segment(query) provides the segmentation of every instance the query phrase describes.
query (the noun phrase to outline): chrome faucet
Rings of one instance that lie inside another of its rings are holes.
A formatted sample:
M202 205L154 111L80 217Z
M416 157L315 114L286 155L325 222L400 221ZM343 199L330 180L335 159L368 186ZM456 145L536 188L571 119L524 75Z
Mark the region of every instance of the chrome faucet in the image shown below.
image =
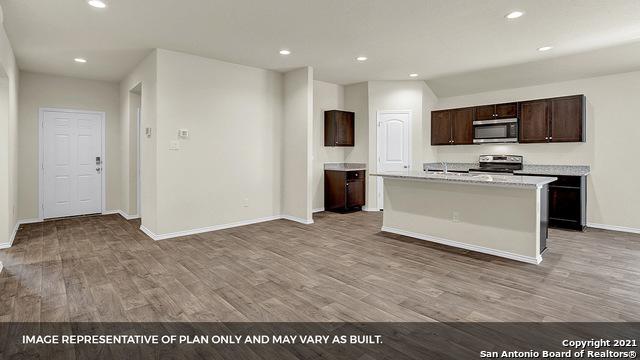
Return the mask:
M447 162L443 162L445 161L441 162L441 166L442 164L444 174L447 174L448 172L448 167Z

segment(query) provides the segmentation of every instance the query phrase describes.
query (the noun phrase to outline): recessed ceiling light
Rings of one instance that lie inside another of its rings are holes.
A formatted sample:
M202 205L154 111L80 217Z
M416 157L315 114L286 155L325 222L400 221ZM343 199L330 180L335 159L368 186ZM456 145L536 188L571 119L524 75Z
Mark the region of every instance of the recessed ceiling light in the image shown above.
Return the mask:
M411 77L416 77L420 76L416 73L412 73L408 75Z
M86 59L82 58L75 58L74 61L78 63L86 63L87 61Z
M511 12L505 16L508 19L515 19L520 17L525 14L523 13L525 12L517 11L513 11Z
M284 49L282 50L281 50L278 52L282 55L288 55L292 53L288 50Z
M363 62L369 59L365 56L359 56L355 59L358 61Z
M106 8L106 6L107 6L105 2L101 0L88 0L87 3L91 6L95 7L96 8Z
M544 46L537 49L537 50L541 52L547 51L553 49L553 47L551 46Z

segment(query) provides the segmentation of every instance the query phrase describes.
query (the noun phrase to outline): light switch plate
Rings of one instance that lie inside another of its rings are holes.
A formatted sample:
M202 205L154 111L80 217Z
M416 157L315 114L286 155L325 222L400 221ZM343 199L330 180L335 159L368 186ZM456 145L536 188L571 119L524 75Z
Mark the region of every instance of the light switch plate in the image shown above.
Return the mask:
M171 140L170 143L169 150L179 150L180 148L180 144L178 140Z

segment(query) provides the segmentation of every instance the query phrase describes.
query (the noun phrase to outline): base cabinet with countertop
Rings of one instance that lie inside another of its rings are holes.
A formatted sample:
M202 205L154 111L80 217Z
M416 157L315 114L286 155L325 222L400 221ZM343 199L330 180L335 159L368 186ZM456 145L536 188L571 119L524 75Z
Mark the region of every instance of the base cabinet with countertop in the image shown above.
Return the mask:
M414 171L403 171L399 172L379 172L371 175L384 178L384 206L382 231L465 249L535 264L540 264L546 246L547 234L547 204L546 200L547 184L557 179L553 177L536 177L493 174L433 173Z
M549 184L549 226L553 228L569 229L583 231L586 227L586 205L587 199L586 195L587 189L586 176L565 176L555 175L559 179ZM531 176L542 176L535 174L523 174Z
M514 171L514 175L545 177L552 176L558 179L548 184L549 227L554 228L577 230L582 231L586 228L587 216L587 177L590 172L590 166L570 165L524 165L523 169ZM470 172L468 170L479 166L474 163L448 163L448 172ZM424 163L424 171L442 171L442 165L438 163Z
M365 180L366 170L363 168L344 166L333 166L325 165L324 180L325 210L327 211L344 212L361 210L365 203L366 185Z

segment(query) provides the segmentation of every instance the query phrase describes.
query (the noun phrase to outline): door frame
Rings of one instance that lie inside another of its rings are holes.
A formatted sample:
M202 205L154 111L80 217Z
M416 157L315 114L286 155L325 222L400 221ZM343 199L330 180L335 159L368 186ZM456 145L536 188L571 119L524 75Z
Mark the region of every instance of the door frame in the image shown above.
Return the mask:
M39 179L38 202L38 212L40 221L44 219L44 176L43 172L44 162L44 114L47 112L57 112L78 113L99 115L101 124L102 142L101 150L102 154L101 189L101 213L104 213L106 205L106 163L107 159L106 152L106 113L100 111L80 110L63 108L39 107L38 142L39 146L38 159L38 175Z
M381 141L380 120L381 115L394 114L404 114L408 115L408 119L409 125L407 129L408 133L407 145L408 149L407 153L408 167L409 171L411 169L412 159L412 110L378 110L376 113L376 171L380 171L380 147ZM383 190L383 177L376 177L376 208L379 210L383 210L383 201L384 197Z
M141 106L137 108L137 117L136 121L137 125L137 134L136 139L137 147L137 162L136 173L137 179L136 183L137 189L136 193L137 197L136 200L137 204L136 209L137 217L141 218L142 214L141 208L142 204L142 196L141 192L142 188L141 176L142 172L142 149L141 151L142 143L142 110Z

